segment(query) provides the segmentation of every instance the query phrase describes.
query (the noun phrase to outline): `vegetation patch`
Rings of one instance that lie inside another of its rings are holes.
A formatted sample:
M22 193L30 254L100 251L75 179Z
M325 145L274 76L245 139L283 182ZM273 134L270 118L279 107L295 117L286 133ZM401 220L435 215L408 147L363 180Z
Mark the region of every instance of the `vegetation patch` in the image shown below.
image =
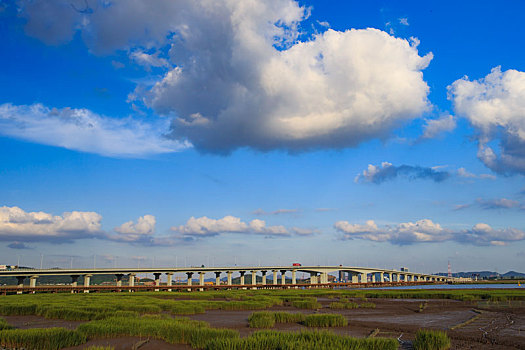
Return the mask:
M303 323L305 325L309 327L336 327L347 326L348 323L345 317L339 314L313 314L311 315L307 315Z
M0 331L0 345L5 348L12 349L17 349L22 348L36 350L55 350L67 347L80 345L86 342L86 336L80 333L62 328L48 328L46 329L18 329L4 330Z
M8 324L6 320L2 318L0 318L0 330L9 329L13 328Z
M315 299L313 300L296 300L291 302L292 306L296 308L305 309L318 309L322 307L322 305Z
M90 338L96 337L105 338L109 338L121 336L147 336L163 340L169 343L176 344L187 344L195 348L203 348L207 342L213 339L226 339L239 337L239 332L235 330L210 328L206 322L192 320L185 318L163 319L141 318L111 318L109 319L94 321L80 325L76 330Z
M415 339L413 345L416 350L445 350L450 348L451 344L450 339L446 333L442 331L430 330L419 330L416 332Z
M360 350L396 350L398 346L397 340L384 338L356 338L338 335L327 331L304 331L296 333L292 332L259 331L246 338L219 339L215 339L209 342L204 349L209 350L278 350L282 349L321 350L341 350L345 349Z
M273 314L269 312L254 312L256 313L252 313L248 319L249 325L252 328L272 328L275 324L275 320Z

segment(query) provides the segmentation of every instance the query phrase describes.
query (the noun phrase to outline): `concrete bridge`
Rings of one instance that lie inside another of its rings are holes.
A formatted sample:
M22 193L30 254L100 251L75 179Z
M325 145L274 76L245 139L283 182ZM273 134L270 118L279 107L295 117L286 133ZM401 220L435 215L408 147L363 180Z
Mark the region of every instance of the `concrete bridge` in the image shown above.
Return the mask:
M137 274L151 274L155 276L154 283L157 291L161 289L161 276L166 275L167 283L163 290L179 289L173 283L173 276L178 273L186 276L186 286L193 290L196 286L205 287L205 273L213 273L215 277L214 287L237 287L242 286L248 288L297 287L297 272L309 273L309 279L299 286L326 287L337 285L367 284L434 283L441 283L455 280L442 276L418 273L401 270L382 269L363 267L339 266L255 266L229 267L177 267L155 268L104 268L82 269L24 269L0 270L0 277L15 277L17 281L16 292L21 293L25 290L34 292L37 288L37 279L42 276L71 276L71 288L88 292L96 287L90 286L91 276L115 274L116 287L122 287L122 279L126 275L130 278L127 286L131 290L136 290L135 279ZM339 283L334 284L330 281L328 276L337 272ZM251 285L245 284L245 273L251 274ZM239 278L239 284L233 285L232 278L235 273ZM267 283L267 274L272 274L272 283ZM198 275L198 284L193 284L193 275ZM221 284L221 275L226 275L226 284ZM0 287L3 292L14 289L12 287ZM83 279L83 286L78 286L78 280L81 275ZM286 284L286 274L291 276L291 283ZM29 288L23 286L25 279L29 279ZM258 274L261 278L261 283L257 283ZM279 272L281 277L279 282Z

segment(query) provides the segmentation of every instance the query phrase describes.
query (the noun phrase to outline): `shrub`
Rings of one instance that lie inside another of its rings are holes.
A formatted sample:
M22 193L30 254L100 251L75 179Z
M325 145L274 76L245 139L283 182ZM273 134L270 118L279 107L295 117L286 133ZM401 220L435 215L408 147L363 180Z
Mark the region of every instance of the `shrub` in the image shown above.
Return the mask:
M442 331L430 330L418 330L416 333L415 339L413 343L415 350L445 350L451 348L450 339L446 333Z

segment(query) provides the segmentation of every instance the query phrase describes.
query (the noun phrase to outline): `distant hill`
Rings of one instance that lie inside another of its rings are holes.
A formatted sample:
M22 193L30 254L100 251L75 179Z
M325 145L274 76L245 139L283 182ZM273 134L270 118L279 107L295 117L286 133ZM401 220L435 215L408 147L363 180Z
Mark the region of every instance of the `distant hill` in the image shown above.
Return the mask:
M498 272L490 271L471 271L467 272L462 272L452 273L453 277L465 277L467 278L476 276L480 279L497 279L495 278L502 279L525 278L525 273L518 272L514 271L510 271L503 274L499 274ZM443 276L449 275L446 273L441 273L443 272L437 274Z

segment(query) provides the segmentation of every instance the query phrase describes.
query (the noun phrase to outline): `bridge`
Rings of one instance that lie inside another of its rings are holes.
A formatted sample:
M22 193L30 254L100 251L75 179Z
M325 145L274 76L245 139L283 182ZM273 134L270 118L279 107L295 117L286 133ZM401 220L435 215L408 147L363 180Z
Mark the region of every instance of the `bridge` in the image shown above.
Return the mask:
M312 288L354 286L415 284L452 282L458 280L437 275L409 272L405 270L382 269L363 267L341 266L292 266L199 267L133 268L104 268L82 269L26 269L20 268L9 270L0 270L0 277L15 277L17 281L17 286L0 286L0 293L5 294L16 291L16 293L44 291L59 291L70 290L74 292L84 292L110 290L126 290L135 291L152 289L156 291L165 290L169 291L183 289L193 290L216 289L228 289L241 288L246 289L308 287ZM67 286L37 286L37 279L42 276L65 276L71 277L71 284ZM116 282L114 286L93 286L89 283L94 275L115 275ZM135 282L137 274L154 274L154 287L137 286ZM176 273L186 275L186 283L182 285L173 284L173 277ZM213 273L216 281L210 285L205 283L205 273ZM297 284L297 272L309 274L309 279ZM329 275L333 273L337 273L340 277L337 283L330 281ZM245 276L248 271L251 275L251 284L245 284ZM239 284L233 284L233 274L238 274ZM167 283L162 286L161 281L161 275L166 275ZM124 276L128 276L128 284L123 287L122 280ZM227 276L225 285L220 279L223 274ZM267 283L268 272L272 274L271 283ZM78 280L83 276L83 286L78 286ZM193 275L198 275L198 282L194 285ZM287 283L287 273L291 278L291 283ZM24 285L25 280L29 278L29 286ZM256 283L259 274L261 283ZM278 278L279 272L281 277L280 282Z

